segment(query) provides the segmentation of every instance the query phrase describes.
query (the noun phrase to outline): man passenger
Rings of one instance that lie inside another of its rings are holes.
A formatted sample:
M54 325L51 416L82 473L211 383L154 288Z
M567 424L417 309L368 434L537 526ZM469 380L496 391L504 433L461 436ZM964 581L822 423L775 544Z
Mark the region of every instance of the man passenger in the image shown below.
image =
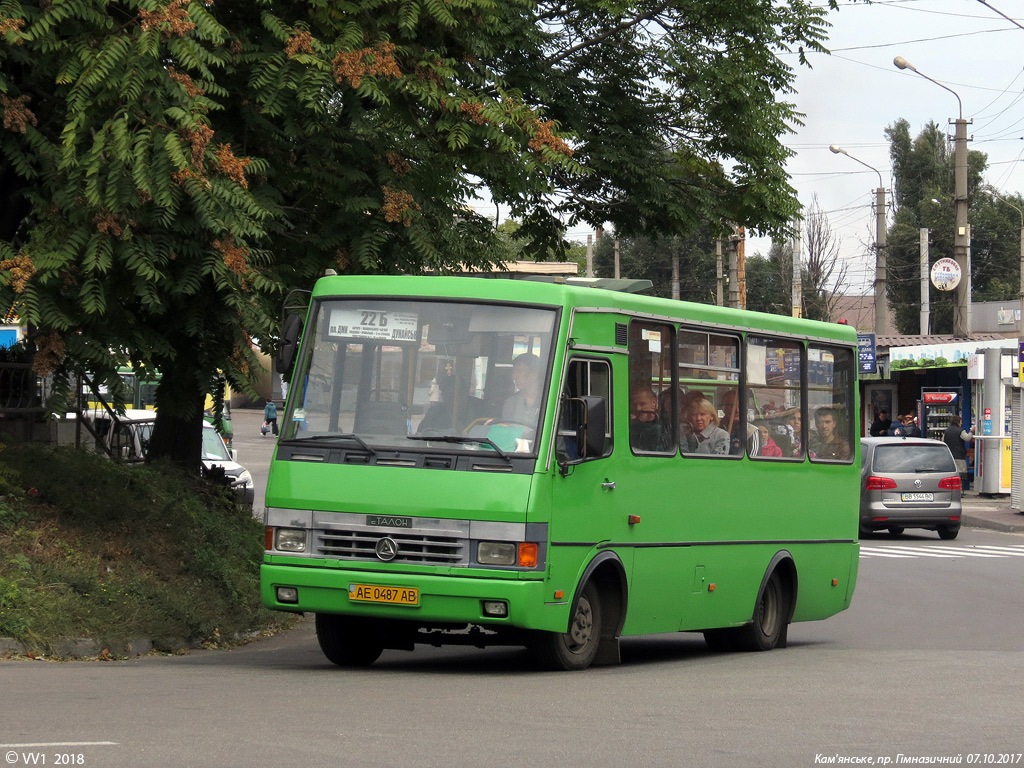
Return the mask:
M645 385L634 385L630 393L629 411L630 427L630 444L633 449L644 451L665 451L668 446L667 434L663 425L659 420L658 400L652 389Z

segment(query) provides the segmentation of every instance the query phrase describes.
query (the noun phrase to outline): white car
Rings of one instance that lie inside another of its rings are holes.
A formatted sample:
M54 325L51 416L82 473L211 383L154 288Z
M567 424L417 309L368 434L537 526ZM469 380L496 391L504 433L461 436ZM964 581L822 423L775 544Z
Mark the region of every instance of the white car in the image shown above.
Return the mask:
M129 409L122 415L118 415L112 425L109 413L104 410L93 410L85 413L96 429L97 441L105 444L103 450L118 459L130 462L140 462L145 459L156 418L155 410ZM205 474L217 468L223 470L239 503L252 507L254 503L255 492L253 480L249 471L237 462L235 451L228 449L223 439L210 422L204 421L202 435L203 442L201 459Z

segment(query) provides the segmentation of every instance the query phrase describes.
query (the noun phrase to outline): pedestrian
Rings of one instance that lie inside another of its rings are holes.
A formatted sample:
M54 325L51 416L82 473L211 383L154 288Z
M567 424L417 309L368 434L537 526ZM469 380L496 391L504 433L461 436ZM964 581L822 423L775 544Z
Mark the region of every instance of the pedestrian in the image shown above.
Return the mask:
M909 413L905 416L903 434L907 437L921 437L922 433L917 423L917 417L914 415Z
M869 431L870 436L883 436L887 434L892 422L889 417L887 410L881 408L877 413L876 418L870 426Z
M962 428L962 420L959 415L955 415L950 418L950 423L944 431L943 440L948 446L953 457L957 470L960 475L963 490L970 490L970 481L966 466L967 452L966 444L974 440L973 434Z
M265 420L263 425L264 429L261 429L261 436L266 435L266 428L269 428L274 436L278 435L277 410L276 405L272 399L268 397L265 404L264 413Z

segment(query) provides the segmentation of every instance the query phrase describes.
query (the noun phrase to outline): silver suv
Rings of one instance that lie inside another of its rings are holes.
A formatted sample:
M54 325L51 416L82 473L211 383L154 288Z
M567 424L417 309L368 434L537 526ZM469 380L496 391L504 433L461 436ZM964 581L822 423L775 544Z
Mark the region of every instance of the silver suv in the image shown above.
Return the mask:
M870 437L861 439L862 457L860 520L860 534L886 529L893 535L901 534L907 528L922 528L937 531L941 539L955 539L961 527L961 481L950 450L943 441L928 439L893 437Z

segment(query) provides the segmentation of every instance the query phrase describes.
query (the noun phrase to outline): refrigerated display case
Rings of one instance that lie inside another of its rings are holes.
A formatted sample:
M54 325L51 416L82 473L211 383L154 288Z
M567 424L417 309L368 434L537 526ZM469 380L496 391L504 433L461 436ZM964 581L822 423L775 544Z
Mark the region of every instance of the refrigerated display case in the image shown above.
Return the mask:
M934 439L942 440L946 428L950 425L952 416L960 414L962 393L961 388L937 388L933 389L923 388L918 410L922 436Z

